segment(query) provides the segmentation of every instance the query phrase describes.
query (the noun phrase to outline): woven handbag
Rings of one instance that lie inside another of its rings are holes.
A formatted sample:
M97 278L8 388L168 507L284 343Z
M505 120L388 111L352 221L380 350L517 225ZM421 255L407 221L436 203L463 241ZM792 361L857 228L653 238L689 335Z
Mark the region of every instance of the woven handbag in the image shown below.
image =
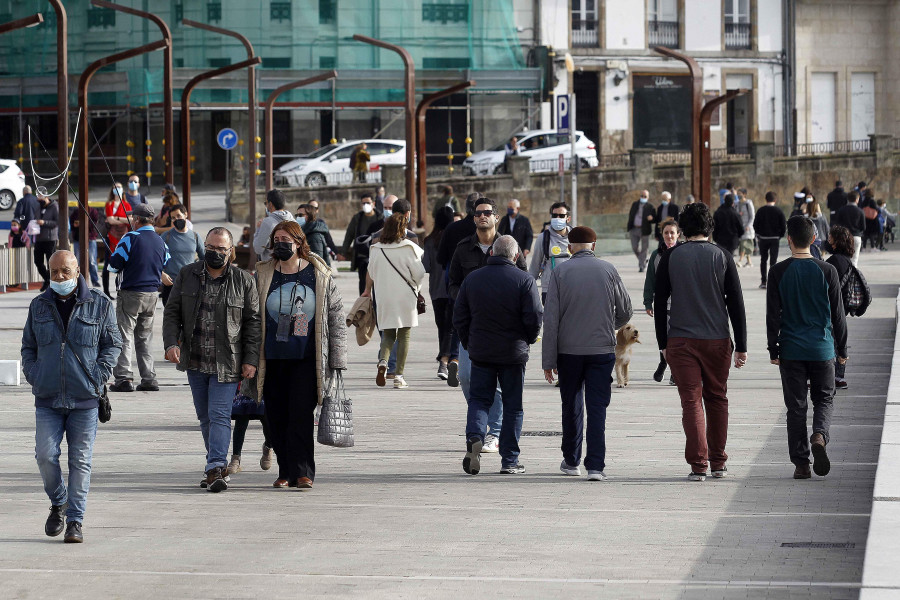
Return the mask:
M345 392L341 371L337 371L332 388L324 397L318 424L317 441L321 444L335 447L348 448L354 446L354 439L352 413L352 402Z

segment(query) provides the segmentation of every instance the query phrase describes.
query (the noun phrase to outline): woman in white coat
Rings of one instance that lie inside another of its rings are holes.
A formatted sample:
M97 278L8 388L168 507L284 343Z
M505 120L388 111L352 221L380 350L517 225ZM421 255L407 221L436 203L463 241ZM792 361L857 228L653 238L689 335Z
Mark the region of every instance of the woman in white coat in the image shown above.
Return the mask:
M384 386L388 360L392 346L397 342L397 362L394 380L394 388L408 388L403 376L409 345L411 328L418 326L417 300L422 281L426 272L422 262L423 251L419 246L406 238L407 219L403 213L396 213L386 220L379 241L371 246L365 295L371 295L374 288L377 325L383 335L379 355L376 380L377 386Z

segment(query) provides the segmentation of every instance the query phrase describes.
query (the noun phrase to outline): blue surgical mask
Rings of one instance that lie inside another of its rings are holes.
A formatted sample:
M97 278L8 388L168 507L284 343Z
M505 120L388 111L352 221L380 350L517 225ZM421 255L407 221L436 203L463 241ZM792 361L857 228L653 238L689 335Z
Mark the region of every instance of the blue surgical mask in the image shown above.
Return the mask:
M300 217L296 217L296 222L302 227L306 222L306 217L304 216L298 216Z
M648 199L646 198L641 197L639 200L641 204L647 203Z
M128 186L131 191L136 191L140 188L138 182L129 182Z
M71 294L75 289L77 285L77 275L75 278L59 282L55 281L50 281L50 287L57 295L65 297Z
M660 203L664 206L666 206L670 203L666 200L664 200Z
M383 212L383 215L385 219L387 219L391 217L393 213L392 209L389 209L385 208Z
M511 217L515 216L515 209L509 208L508 207L507 212L508 216Z
M551 226L554 230L558 231L562 231L566 226L566 218L551 218Z

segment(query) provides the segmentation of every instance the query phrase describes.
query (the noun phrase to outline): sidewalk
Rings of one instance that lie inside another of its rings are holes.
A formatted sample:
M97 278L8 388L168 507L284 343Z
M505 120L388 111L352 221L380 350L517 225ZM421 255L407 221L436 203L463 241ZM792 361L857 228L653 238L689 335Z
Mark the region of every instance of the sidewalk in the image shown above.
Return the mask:
M202 442L185 376L161 360L161 309L154 325L161 393L112 394L113 420L99 429L82 547L42 535L48 505L34 459L32 398L27 388L5 389L0 426L0 578L4 597L141 597L290 598L327 595L340 598L577 597L644 598L854 598L859 596L893 347L898 252L862 255L861 263L876 299L865 318L850 321L849 390L838 392L829 451L833 467L829 477L795 482L788 458L780 380L765 351L764 292L757 289L759 269L740 269L750 326L748 367L732 373L728 479L689 483L676 389L651 380L657 357L652 321L641 309L643 274L638 274L633 256L612 257L630 290L642 339L632 363L632 386L614 390L607 423L609 483L594 483L561 475L559 391L543 382L538 347L534 350L526 376L524 430L521 460L529 472L520 476L500 476L498 456L486 455L478 477L463 474L465 406L462 394L435 378L436 331L430 310L414 333L405 391L374 387L376 344L358 348L350 335L348 392L354 400L357 447L345 451L317 446L317 487L308 493L271 489L276 473L258 469L261 429L252 424L244 448L245 471L233 477L229 491L214 496L197 487L204 463ZM20 332L32 291L0 297L0 359L18 358ZM356 274L338 274L346 307L356 298Z

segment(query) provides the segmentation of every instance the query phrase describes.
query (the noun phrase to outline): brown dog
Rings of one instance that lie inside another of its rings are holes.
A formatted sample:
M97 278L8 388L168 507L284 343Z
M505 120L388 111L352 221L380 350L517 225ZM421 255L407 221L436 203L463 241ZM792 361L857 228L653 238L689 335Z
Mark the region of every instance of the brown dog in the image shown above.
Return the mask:
M639 332L632 324L628 323L616 332L615 361L615 368L617 387L622 388L627 386L629 382L628 374L628 370L632 357L632 345L635 343L641 343L639 339Z

